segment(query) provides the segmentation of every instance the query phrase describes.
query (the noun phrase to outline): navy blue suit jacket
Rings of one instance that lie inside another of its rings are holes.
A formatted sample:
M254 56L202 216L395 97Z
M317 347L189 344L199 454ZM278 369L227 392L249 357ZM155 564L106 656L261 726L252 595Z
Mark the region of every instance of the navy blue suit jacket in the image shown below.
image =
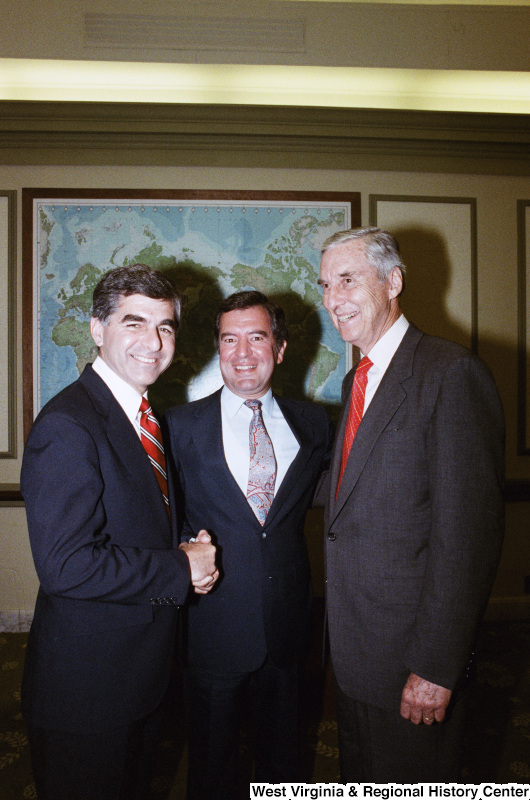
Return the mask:
M251 671L261 666L267 654L278 667L285 667L298 660L306 642L311 600L310 570L304 534L304 522L317 480L329 461L332 439L331 427L324 409L316 404L279 397L275 398L300 445L299 450L275 496L264 527L260 525L226 463L223 447L220 390L208 397L170 410L166 415L173 471L179 481L184 500L187 526L195 535L202 527L209 531L218 547L221 575L218 585L210 594L193 599L188 609L188 662L191 667L214 668L222 671L241 672Z
M191 581L187 556L179 551L154 473L136 432L105 383L88 365L79 379L56 396L43 408L32 428L24 453L21 480L33 556L40 585L27 651L22 693L23 711L27 721L42 727L71 732L96 732L126 725L154 710L163 697L169 678L177 611L175 606L185 601ZM159 598L171 598L172 606L156 605Z

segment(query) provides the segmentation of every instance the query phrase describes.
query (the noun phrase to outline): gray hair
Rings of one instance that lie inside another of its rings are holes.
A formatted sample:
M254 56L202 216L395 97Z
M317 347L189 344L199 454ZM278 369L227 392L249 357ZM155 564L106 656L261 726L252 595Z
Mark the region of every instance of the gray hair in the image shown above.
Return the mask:
M404 279L406 268L402 261L398 243L391 233L376 227L367 227L341 231L334 234L325 240L321 249L321 255L331 248L351 240L362 239L364 243L364 254L369 264L375 268L379 281L385 281L395 267L399 268Z

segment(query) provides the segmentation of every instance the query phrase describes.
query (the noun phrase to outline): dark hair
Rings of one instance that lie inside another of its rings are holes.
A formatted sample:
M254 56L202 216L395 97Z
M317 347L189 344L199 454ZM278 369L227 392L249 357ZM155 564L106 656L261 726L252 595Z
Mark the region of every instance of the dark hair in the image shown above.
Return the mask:
M217 348L219 344L220 322L222 314L237 310L243 310L254 307L263 307L268 314L277 352L281 347L283 342L288 340L288 327L283 309L260 292L253 290L247 290L232 294L225 299L220 305L217 311L214 323L214 335Z
M103 276L96 286L93 293L92 316L98 318L103 324L113 314L120 302L120 298L138 294L154 299L173 301L175 317L175 328L177 332L180 322L181 304L182 298L172 280L163 273L143 264L133 264L112 269Z

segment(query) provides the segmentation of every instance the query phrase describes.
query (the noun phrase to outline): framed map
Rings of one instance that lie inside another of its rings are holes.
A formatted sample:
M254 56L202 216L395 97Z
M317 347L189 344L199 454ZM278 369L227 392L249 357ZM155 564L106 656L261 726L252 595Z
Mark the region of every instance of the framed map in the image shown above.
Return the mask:
M275 391L293 397L307 397L333 407L339 404L341 383L347 366L347 350L323 308L317 282L321 243L334 232L360 225L360 197L358 193L96 190L23 189L24 424L26 436L36 414L51 397L78 377L84 366L95 358L96 350L88 329L93 288L105 272L117 266L143 262L172 276L184 296L183 320L173 363L150 391L150 399L162 413L168 407L208 394L222 385L213 338L213 318L219 302L231 293L247 288L260 290L284 307L291 335L284 362L275 372Z

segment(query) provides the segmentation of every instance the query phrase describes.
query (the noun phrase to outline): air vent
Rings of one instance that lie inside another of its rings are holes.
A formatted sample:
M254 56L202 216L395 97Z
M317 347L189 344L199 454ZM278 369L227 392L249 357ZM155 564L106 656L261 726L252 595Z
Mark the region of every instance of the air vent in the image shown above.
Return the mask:
M148 50L158 49L171 50L248 51L296 53L304 52L305 21L288 19L268 19L160 16L140 15L121 15L98 13L85 14L85 48L135 49Z

